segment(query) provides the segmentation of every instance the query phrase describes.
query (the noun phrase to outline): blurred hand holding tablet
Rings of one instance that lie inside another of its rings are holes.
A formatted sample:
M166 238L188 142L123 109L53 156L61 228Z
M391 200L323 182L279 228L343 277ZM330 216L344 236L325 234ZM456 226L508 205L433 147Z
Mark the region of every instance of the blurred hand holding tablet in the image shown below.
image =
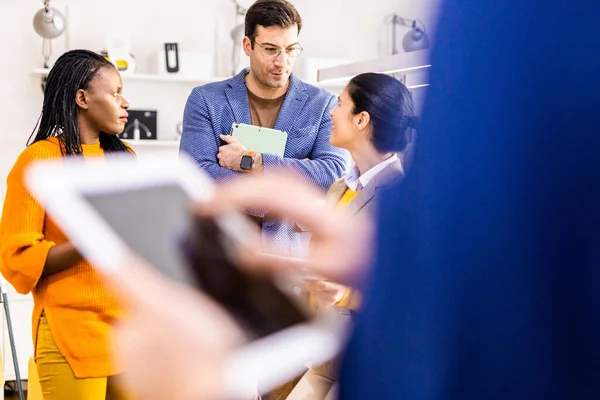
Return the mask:
M236 267L233 247L250 250L258 242L251 239L259 237L255 226L241 213L227 213L213 220L203 220L191 215L191 203L201 204L212 198L215 190L211 180L190 160L183 156L177 160L159 157L134 160L128 156L107 156L106 162L92 162L74 158L36 163L28 170L26 180L31 192L84 256L103 274L118 275L127 265L132 253L137 253L168 279L189 285L203 292L223 307L247 333L248 342L231 356L226 373L233 393L243 393L260 381L260 387L269 390L301 373L308 362L325 362L336 354L342 343L341 331L327 319L313 317L278 287L275 279L254 276Z

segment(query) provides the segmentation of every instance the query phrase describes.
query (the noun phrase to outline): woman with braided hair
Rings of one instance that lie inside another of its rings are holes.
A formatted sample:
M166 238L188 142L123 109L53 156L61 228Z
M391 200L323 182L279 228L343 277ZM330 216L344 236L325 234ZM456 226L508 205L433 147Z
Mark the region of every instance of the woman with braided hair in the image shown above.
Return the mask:
M113 65L100 55L86 50L74 50L61 55L49 73L45 87L42 112L33 141L19 156L7 179L7 190L0 227L0 272L20 294L32 293L34 301L32 321L35 357L44 399L103 400L107 398L124 398L114 386L112 377L120 372L111 360L109 333L111 324L119 315L119 306L111 294L104 286L100 277L92 268L28 192L24 182L24 175L28 166L34 161L66 157L102 158L108 153L127 153L134 157L134 152L116 136L122 132L127 121L129 102L123 97L121 76Z

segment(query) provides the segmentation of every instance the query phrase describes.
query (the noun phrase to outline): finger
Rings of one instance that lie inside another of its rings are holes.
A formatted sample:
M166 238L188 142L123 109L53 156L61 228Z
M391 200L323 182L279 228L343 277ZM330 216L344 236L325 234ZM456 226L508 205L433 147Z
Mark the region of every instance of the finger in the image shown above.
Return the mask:
M251 270L263 270L276 273L285 273L287 274L296 272L300 273L306 268L311 268L311 261L307 259L306 260L289 257L282 257L256 251L255 252L247 251L240 251L236 255L240 265Z
M212 213L216 214L228 211L232 209L268 209L272 213L289 218L312 231L329 232L328 226L337 227L339 222L343 220L341 213L334 214L322 204L323 195L312 186L295 178L279 174L275 174L260 178L245 176L220 187L214 199L210 203L198 208L200 214Z
M315 283L311 281L308 282L304 281L306 282L301 282L300 285L304 290L311 291L315 289Z
M334 279L339 279L339 269L323 263L322 261L316 261L312 259L301 259L290 257L286 257L274 256L266 253L246 251L237 253L236 254L239 266L253 272L262 272L275 274L294 275L301 280L306 271L314 271L313 274L322 277Z
M230 135L219 135L220 139L229 144L237 142L237 140Z

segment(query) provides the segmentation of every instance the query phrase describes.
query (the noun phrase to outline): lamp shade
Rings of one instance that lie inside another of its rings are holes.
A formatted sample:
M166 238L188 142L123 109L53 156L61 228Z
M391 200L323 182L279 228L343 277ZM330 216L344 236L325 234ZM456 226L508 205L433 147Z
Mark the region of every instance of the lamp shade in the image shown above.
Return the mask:
M429 46L429 39L426 33L420 27L413 26L413 28L404 36L403 41L403 48L405 52L410 52L414 51L427 49Z
M63 15L57 10L53 8L43 8L35 14L33 22L34 30L42 37L48 39L56 38L64 32L66 25L66 21Z

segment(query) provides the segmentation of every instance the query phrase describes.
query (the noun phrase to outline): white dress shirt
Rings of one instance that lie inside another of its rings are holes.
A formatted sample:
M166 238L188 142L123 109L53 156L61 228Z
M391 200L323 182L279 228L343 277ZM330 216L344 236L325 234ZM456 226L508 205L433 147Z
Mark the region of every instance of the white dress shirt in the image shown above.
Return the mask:
M388 166L393 163L400 160L395 152L393 155L365 172L361 175L356 165L354 165L351 169L347 171L344 177L345 182L348 187L349 188L354 191L361 190L380 172Z

